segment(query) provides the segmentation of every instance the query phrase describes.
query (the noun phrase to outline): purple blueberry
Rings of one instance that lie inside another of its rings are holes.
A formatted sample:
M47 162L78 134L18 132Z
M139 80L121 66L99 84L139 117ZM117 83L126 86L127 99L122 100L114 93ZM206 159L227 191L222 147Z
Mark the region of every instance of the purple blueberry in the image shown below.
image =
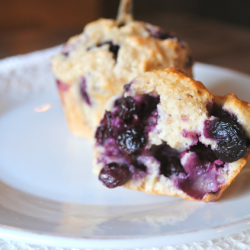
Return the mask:
M119 99L115 102L115 106L118 106L117 114L121 119L127 123L131 123L133 119L133 115L135 114L136 110L136 104L132 97L129 96L129 97Z
M109 51L112 53L115 60L117 59L118 53L120 46L115 44L111 41L105 41L107 42L103 42L99 44L97 44L96 47L100 47L107 44L108 46L109 44ZM87 48L87 51L92 50L95 46L89 46L91 47Z
M174 174L177 175L179 175L181 173L185 173L185 172L180 162L180 161L179 157L171 157L167 159L166 164L161 163L160 172L162 174L167 177L169 177Z
M130 89L131 83L127 83L129 84L124 85L123 89L125 90L123 91L128 91Z
M164 142L160 145L153 145L150 150L151 154L159 161L161 162L165 160L166 158L171 157L179 157L179 153L180 154L177 150L172 148L165 142Z
M97 129L95 134L95 138L96 138L98 144L100 145L104 145L105 142L109 135L109 128L104 124L102 125L100 125Z
M118 45L114 45L116 44L111 43L109 49L110 52L113 53L115 61L117 59L118 53L120 46Z
M146 172L147 171L147 167L142 163L138 161L137 156L138 155L133 155L132 153L131 158L131 163L135 168L144 171L142 172Z
M133 129L128 129L124 131L118 135L116 141L120 150L125 153L128 154L136 153L145 146L147 141L147 137L145 133L143 128L131 128Z
M180 162L180 155L178 151L172 148L164 142L163 144L156 146L155 144L150 150L150 151L154 158L160 162L160 174L162 174L167 177L169 177L173 174L177 175L180 173L185 173L185 172Z
M208 106L208 111L210 115L217 118L213 120L209 120L205 121L204 132L205 137L217 140L218 142L218 148L214 152L215 156L221 160L225 162L233 162L245 156L247 151L248 140L247 139L245 133L240 125L237 121L237 117L231 113L225 110L219 105L214 103L214 104Z
M107 111L106 110L104 117L101 122L100 126L97 129L95 135L96 140L99 145L104 145L104 144L106 140L110 135L112 130L111 122L112 120L112 116L111 112Z
M140 103L140 107L138 113L139 118L142 120L146 121L150 116L155 109L156 111L157 105L159 102L159 98L158 96L156 97L150 95L144 94L146 95L143 95L141 100Z
M206 146L203 144L199 142L195 145L190 148L190 151L195 152L199 157L200 161L204 162L205 161L209 162L213 162L218 159L215 155L213 150L212 150L210 146Z
M170 32L166 31L161 28L160 27L149 24L147 24L146 27L147 30L150 34L150 36L158 39L164 40L169 38L173 38L175 36Z
M250 139L248 138L246 138L246 144L247 148L250 147Z
M215 103L211 104L208 105L211 107L207 107L209 112L210 116L218 117L219 118L226 117L231 119L235 121L237 121L237 117L231 113L230 113L226 110L222 108L222 106Z
M227 117L222 117L215 122L212 132L213 136L218 140L218 147L214 152L217 157L221 160L225 162L233 162L245 156L247 152L246 141L246 137L244 132L241 126L235 121Z
M131 174L129 169L127 165L123 164L124 165L118 165L117 163L113 162L108 164L100 171L99 178L99 179L106 187L110 188L114 188L118 186L122 186L124 184L131 178Z
M114 58L116 61L118 54L118 53L120 46L115 44L111 41L107 41L105 42L104 42L98 45L99 46L101 46L107 44L109 45L109 50L112 54L113 53Z

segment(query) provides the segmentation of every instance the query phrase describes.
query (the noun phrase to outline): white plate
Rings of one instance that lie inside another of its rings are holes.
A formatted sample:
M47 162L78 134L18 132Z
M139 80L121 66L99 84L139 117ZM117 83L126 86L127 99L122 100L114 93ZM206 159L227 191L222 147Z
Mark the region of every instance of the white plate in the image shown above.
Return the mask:
M36 76L41 77L46 87L42 90L30 92L18 99L19 92L14 88L1 97L0 104L0 207L0 237L33 243L53 246L95 248L122 248L153 247L187 243L225 236L245 230L250 229L250 166L246 166L221 198L219 202L206 204L201 202L194 202L172 197L156 196L120 188L110 190L101 185L91 171L92 152L90 143L72 136L68 130L57 93L52 80L50 73L45 71L42 76L39 72ZM220 68L203 64L195 64L195 79L203 81L210 91L217 94L223 94L234 92L242 99L250 101L250 77L246 75ZM39 80L35 76L33 84Z

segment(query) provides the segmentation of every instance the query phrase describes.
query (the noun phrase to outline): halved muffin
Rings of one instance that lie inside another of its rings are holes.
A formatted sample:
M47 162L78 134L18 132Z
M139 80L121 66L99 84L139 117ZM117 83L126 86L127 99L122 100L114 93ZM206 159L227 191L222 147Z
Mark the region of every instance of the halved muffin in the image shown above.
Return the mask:
M94 171L104 185L111 188L122 185L131 189L144 191L148 193L176 196L192 200L202 200L206 202L217 200L237 175L246 163L249 156L250 118L250 104L240 100L233 94L223 96L214 96L206 89L202 83L194 80L181 71L174 68L148 72L134 79L131 83L124 86L125 92L123 96L115 97L108 103L107 110L96 132Z

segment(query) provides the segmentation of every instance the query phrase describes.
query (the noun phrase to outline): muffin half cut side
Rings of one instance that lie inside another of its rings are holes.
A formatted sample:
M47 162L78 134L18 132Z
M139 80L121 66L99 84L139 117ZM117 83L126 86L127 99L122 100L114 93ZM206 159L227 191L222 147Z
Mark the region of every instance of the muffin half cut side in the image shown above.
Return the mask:
M202 200L206 202L217 200L234 179L246 163L249 156L250 120L250 104L240 100L233 94L222 96L214 96L206 89L202 83L194 80L181 71L174 68L148 72L136 78L124 87L125 91L124 95L110 100L107 110L95 134L96 141L95 147L94 173L98 175L101 182L109 188L120 186L149 193L176 196L192 200Z

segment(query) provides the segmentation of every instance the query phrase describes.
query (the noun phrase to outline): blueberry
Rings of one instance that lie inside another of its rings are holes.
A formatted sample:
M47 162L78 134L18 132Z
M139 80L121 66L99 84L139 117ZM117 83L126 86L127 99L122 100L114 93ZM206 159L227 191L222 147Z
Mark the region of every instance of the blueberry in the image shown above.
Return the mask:
M98 144L100 145L104 145L105 141L108 137L109 135L109 131L107 126L105 125L100 125L97 129L95 134L95 138L96 138Z
M159 97L155 97L150 95L144 94L146 95L143 95L140 103L140 107L138 113L139 118L145 121L149 118L153 111L157 108L157 104L159 103Z
M205 161L212 162L213 162L218 159L215 155L213 150L212 150L210 146L206 146L203 144L199 142L195 145L190 148L190 151L195 152L199 157L200 161L205 162Z
M164 40L169 38L173 38L175 36L170 32L166 31L161 28L157 26L149 25L146 26L147 30L150 34L150 36L158 39Z
M159 103L159 97L155 97L150 95L144 94L141 98L137 103L135 101L132 97L128 96L129 97L119 99L115 102L115 106L118 106L117 115L128 124L132 122L133 122L134 114L137 114L141 121L145 123L145 122L151 115L153 111L157 108L157 104ZM148 125L146 124L145 124L143 125Z
M177 175L179 175L179 173L185 173L185 172L180 162L180 159L177 157L171 157L167 159L168 160L163 162L166 164L161 164L160 171L160 173L167 177L169 177L174 174Z
M110 52L113 53L115 61L117 59L118 53L120 46L118 45L114 45L116 44L111 43L109 49Z
M128 129L118 135L116 141L120 150L128 154L136 153L145 146L147 141L147 137L145 133L143 128L131 128L133 129Z
M144 172L148 171L147 170L147 167L142 163L137 160L137 155L131 155L131 162L133 166L137 169L142 170Z
M130 89L131 83L127 83L129 84L124 85L123 89L125 90L123 91L128 91Z
M127 165L123 164L124 165L118 165L117 163L113 162L108 164L100 171L99 178L99 179L106 187L110 188L114 188L118 186L122 186L124 184L131 178L131 174Z
M246 144L247 148L250 147L250 138L246 138Z
M117 114L121 119L127 123L131 123L133 119L133 115L135 114L136 110L136 104L132 97L129 96L129 97L119 99L115 102L115 106L118 106Z
M97 46L101 46L107 44L109 45L109 50L112 54L113 53L114 58L116 61L118 54L118 53L120 46L115 44L114 45L112 41L107 41L102 43L101 43Z
M247 151L246 142L246 137L244 132L241 126L235 121L234 120L227 117L223 117L221 118L216 120L212 132L214 138L218 140L218 147L214 152L217 157L221 160L227 162L233 162L245 156Z
M162 30L157 34L155 34L155 37L159 39L163 40L175 37L169 32L164 30Z
M222 106L214 103L208 110L210 115L217 117L217 119L205 121L204 135L208 138L215 139L218 141L218 148L214 152L215 156L221 160L227 162L233 162L245 156L247 149L248 141L242 127L238 124L236 116L223 109L222 110Z
M87 91L86 79L83 77L81 80L79 86L80 84L80 92L82 97L86 104L89 104L87 105L91 106L91 102L88 94Z
M209 111L210 116L214 116L220 118L225 117L235 120L233 121L237 121L237 117L227 111L222 108L222 106L215 103L213 103L211 107L210 107L208 111Z
M171 148L166 142L164 142L160 145L153 145L150 150L152 155L159 161L162 162L166 160L167 158L172 157L177 157L179 156L179 152L175 149Z
M105 145L104 144L106 140L110 135L112 130L111 122L112 120L112 116L111 112L107 111L106 110L104 117L101 122L100 126L98 127L96 131L95 136L96 139L98 144L103 145Z
M152 156L160 162L160 174L162 174L167 177L169 177L173 174L177 175L180 173L185 173L185 172L180 162L180 155L178 151L172 148L164 142L163 144L159 145L154 145L150 150Z

